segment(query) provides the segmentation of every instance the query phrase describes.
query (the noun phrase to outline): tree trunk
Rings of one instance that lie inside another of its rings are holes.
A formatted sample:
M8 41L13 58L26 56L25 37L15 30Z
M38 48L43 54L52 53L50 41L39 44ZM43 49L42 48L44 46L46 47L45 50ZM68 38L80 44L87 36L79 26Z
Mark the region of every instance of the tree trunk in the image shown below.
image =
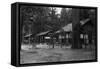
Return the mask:
M72 23L72 28L73 32L72 37L73 37L72 44L72 48L78 49L83 47L82 46L81 44L80 46L80 34L79 29L80 23L79 25L80 21L80 14L79 16L80 12L79 14L80 10L78 9L73 9L72 12L72 18L73 16L72 20L73 18Z

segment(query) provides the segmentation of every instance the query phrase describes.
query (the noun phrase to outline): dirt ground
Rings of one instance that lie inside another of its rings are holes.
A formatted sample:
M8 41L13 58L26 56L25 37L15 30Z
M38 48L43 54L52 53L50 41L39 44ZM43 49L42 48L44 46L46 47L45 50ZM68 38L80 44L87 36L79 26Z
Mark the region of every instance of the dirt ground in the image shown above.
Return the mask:
M21 50L20 53L20 62L21 64L30 63L37 63L46 62L50 62L65 61L71 61L84 60L88 60L95 59L95 50L91 49L70 49L56 48L52 49L54 48L50 49L46 49L34 48L33 49L27 50Z

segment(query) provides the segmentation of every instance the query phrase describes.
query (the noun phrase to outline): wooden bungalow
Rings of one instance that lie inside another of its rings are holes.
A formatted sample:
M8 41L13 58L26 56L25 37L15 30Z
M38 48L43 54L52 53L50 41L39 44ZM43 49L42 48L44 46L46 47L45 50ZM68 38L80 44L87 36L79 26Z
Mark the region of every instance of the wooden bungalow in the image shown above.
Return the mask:
M89 18L87 19L86 19L82 21L80 21L80 34L81 44L86 44L84 45L93 44L94 43L95 35L94 36L95 30L94 32L95 28L94 25Z
M70 24L66 25L59 30L54 33L54 36L56 36L59 43L61 43L63 45L69 44L70 43L71 45L72 34L71 36L72 32L72 23L68 23Z
M71 23L67 25L58 30L51 30L39 33L35 35L34 36L33 38L33 34L29 34L23 37L27 40L25 41L28 41L28 43L32 43L30 42L37 43L45 43L54 45L57 44L63 45L66 44L71 43L71 38L72 40L71 36L72 38L71 34L72 30L72 23Z

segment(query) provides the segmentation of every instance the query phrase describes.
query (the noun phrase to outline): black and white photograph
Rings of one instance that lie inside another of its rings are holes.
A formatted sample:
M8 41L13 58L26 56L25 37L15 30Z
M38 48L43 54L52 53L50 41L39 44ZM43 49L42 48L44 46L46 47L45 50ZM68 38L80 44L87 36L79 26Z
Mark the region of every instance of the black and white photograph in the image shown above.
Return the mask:
M22 3L16 3L12 5L12 39L11 60L12 60L11 64L15 66L27 65L46 64L62 64L66 63L91 62L96 62L97 60L97 7L78 6L57 5L49 4Z
M21 6L20 9L20 22L22 23L21 30L21 42L20 59L20 64L35 63L53 62L71 61L92 60L96 59L95 55L96 51L95 52L96 44L96 10L91 8L79 8L55 7L29 6Z

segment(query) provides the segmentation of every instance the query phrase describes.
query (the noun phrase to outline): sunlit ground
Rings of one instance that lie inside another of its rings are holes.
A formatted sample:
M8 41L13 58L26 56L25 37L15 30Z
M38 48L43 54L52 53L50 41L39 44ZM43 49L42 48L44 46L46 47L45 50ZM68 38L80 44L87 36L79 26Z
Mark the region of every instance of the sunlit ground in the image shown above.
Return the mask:
M95 49L88 48L86 49L78 49L64 48L31 48L27 50L21 50L20 53L20 62L21 64L30 63L36 63L47 62L51 62L66 61L70 61L85 60L90 60L95 59Z

